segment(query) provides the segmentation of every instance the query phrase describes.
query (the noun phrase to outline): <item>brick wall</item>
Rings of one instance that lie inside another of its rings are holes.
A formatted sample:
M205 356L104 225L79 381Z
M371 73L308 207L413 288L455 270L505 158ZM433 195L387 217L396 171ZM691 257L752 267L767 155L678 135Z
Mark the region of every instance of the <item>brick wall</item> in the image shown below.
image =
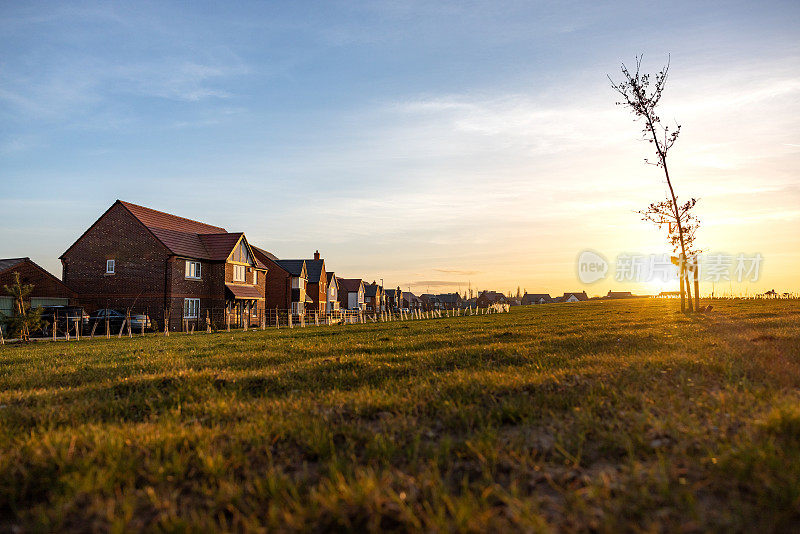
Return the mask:
M165 303L165 291L169 282L168 260L171 254L150 232L121 205L115 204L62 256L63 280L68 287L77 293L79 302L90 312L102 307L123 308L134 306L138 309L146 307L156 310L163 310ZM115 274L106 274L106 262L109 258L115 260ZM163 312L150 315L154 318L161 318Z
M260 254L256 251L255 253L260 261L266 265L268 269L265 279L265 304L267 308L272 309L277 308L283 310L291 308L291 275L266 256Z

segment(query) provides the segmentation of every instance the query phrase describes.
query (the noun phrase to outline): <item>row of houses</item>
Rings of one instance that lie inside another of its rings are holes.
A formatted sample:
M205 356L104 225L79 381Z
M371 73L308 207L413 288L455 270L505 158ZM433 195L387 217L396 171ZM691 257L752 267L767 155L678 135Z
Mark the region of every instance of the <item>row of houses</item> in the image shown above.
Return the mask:
M424 310L453 309L476 307L484 308L494 304L525 305L566 302L576 302L585 301L591 299L584 291L565 293L561 296L552 297L548 294L536 294L526 293L521 297L509 297L500 292L486 290L479 292L477 297L471 298L464 298L458 293L430 294L423 294L418 298L411 295L406 299L406 307L412 304Z
M117 199L61 256L62 280L58 279L26 257L0 261L0 283L11 284L13 272L20 272L23 282L35 284L31 305L76 305L84 307L87 312L107 308L146 310L150 317L162 324L167 321L171 329L179 329L186 319L203 319L212 313L223 314L234 325L258 320L271 310L302 316L312 313L323 316L345 310L375 313L400 307L405 302L400 288L386 290L379 284L359 278L344 278L329 270L317 250L312 258L282 259L251 242L243 232L229 232L224 228L177 216ZM10 313L12 306L10 298L4 296L0 301L0 312Z
M548 294L525 294L520 300L492 291L483 291L475 298L467 300L456 293L416 295L359 278L346 278L329 269L317 250L311 258L283 259L249 241L244 232L229 232L224 228L166 213L117 199L61 256L62 280L58 279L27 258L0 260L0 284L12 284L12 272L20 272L22 280L35 286L31 302L33 306L56 305L79 305L89 312L105 308L129 309L147 313L154 320L175 330L186 324L184 320L219 319L223 316L228 323L243 325L262 320L267 313L327 316L345 311L375 313L405 309L431 310L489 306L493 304L537 304L551 302L574 302L588 299L585 292L568 293L552 299ZM0 297L0 312L11 313L11 297Z

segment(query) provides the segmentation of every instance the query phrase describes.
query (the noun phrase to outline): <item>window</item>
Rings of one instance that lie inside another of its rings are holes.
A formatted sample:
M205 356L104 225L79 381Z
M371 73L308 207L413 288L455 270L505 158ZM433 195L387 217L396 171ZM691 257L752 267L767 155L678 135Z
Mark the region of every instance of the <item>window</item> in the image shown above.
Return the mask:
M304 302L292 302L292 313L295 315L300 315L304 313Z
M255 269L253 272L253 276L252 280L253 285L257 285L258 283L258 273Z
M246 268L244 265L233 265L233 281L241 282L245 282Z
M188 298L184 300L184 318L199 318L199 307L200 299L192 299Z
M186 260L186 268L185 277L191 279L201 279L201 263L196 261L192 261Z
M300 277L293 277L292 280L292 287L295 289L304 289L305 287L305 279Z
M106 261L106 274L114 274L115 272L115 259L111 259Z

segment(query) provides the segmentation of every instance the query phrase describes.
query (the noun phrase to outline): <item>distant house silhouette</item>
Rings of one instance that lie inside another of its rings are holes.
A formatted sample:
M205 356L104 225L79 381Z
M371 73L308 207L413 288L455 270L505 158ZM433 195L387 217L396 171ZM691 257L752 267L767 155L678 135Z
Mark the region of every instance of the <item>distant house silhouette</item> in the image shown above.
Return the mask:
M568 303L573 302L587 301L589 298L585 291L580 292L576 292L566 293L558 298L556 302Z
M521 300L521 304L523 305L540 304L553 302L553 300L549 294L537 294L525 293Z
M486 307L496 303L506 303L506 297L501 293L493 291L482 291L478 297L477 302L478 307Z

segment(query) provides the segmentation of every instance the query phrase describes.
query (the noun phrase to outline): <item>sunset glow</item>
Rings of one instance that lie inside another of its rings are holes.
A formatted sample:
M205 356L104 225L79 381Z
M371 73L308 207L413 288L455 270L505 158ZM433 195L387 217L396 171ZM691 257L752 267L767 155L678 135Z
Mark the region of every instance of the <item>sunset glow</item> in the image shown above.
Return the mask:
M610 260L623 253L667 253L663 232L640 221L636 211L665 195L661 171L643 162L653 151L626 110L617 106L606 75L618 76L620 64L643 52L645 68L654 72L671 57L670 79L662 106L664 114L684 127L672 156L672 173L680 197L699 197L699 246L709 253L763 254L763 270L757 282L714 284L714 291L752 294L770 289L799 293L800 233L800 55L797 2L599 6L591 2L568 10L545 3L381 3L295 5L255 4L234 13L217 4L189 13L176 6L140 10L121 4L74 7L7 3L0 12L0 107L1 257L28 256L60 276L59 255L117 198L239 231L255 243L283 257L308 257L318 248L337 274L376 279L414 291L523 290L555 294L584 288L591 295L617 290L651 293L675 287L655 282L616 282L612 277L585 287L576 277L575 257L584 249L598 250Z

